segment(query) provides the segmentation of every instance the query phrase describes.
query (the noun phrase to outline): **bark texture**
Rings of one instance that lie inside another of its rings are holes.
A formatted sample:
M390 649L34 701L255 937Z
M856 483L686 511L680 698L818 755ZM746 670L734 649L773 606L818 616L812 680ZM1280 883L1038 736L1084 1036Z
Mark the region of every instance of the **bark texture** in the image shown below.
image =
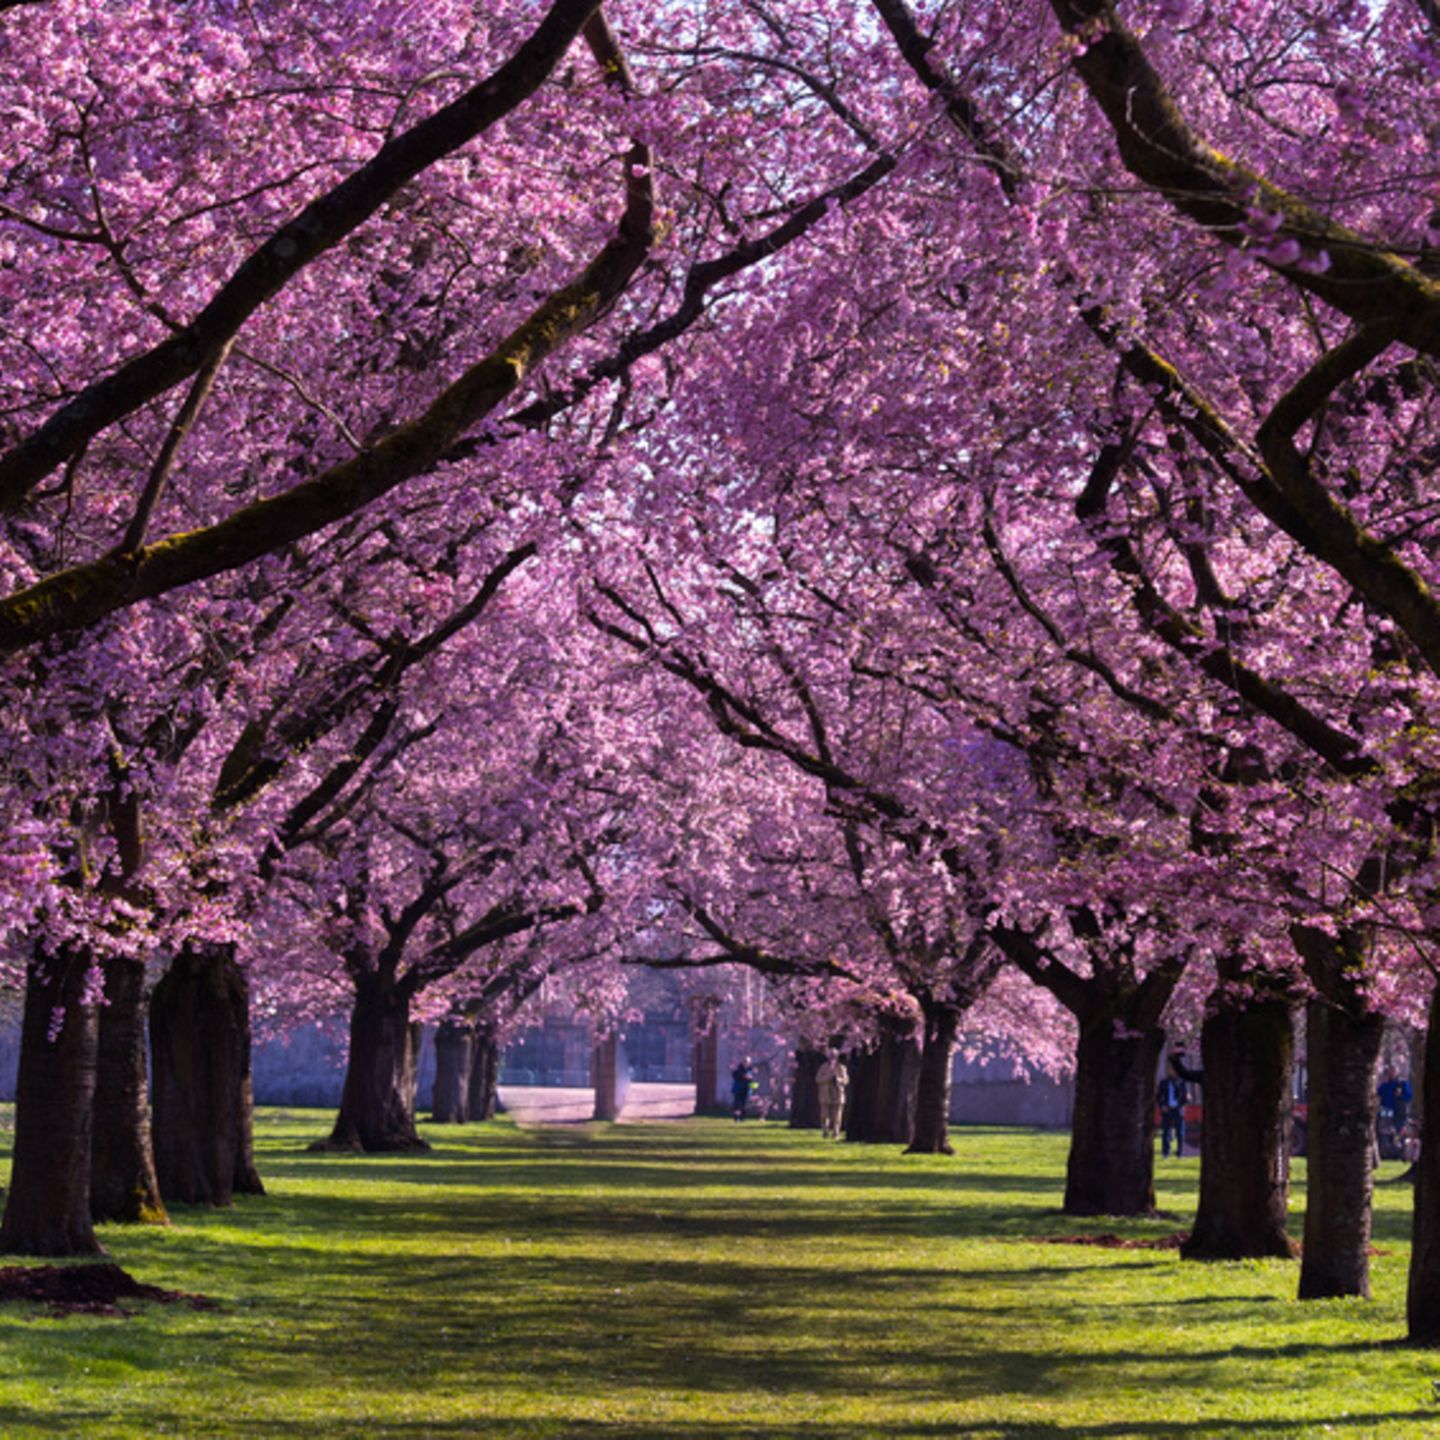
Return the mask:
M789 1123L790 1128L807 1129L819 1129L821 1122L820 1102L816 1074L824 1059L824 1052L808 1049L797 1050L793 1075Z
M147 1075L145 972L143 965L129 960L115 959L104 962L104 1002L98 1018L97 1079L93 1110L91 1193L92 1219L97 1222L144 1223L162 1224L168 1221L155 1168Z
M1412 1252L1407 1290L1407 1334L1410 1342L1428 1346L1440 1346L1440 984L1436 985L1430 1001L1422 1082L1422 1136L1420 1154L1414 1168L1415 1176Z
M1288 1175L1285 1143L1290 1102L1293 1059L1292 1000L1253 972L1241 979L1238 970L1222 967L1220 988L1210 997L1202 1030L1203 1111L1199 1202L1194 1228L1181 1253L1189 1259L1232 1259L1293 1256L1296 1248L1287 1233Z
M468 1112L470 1121L487 1121L494 1120L498 1104L498 1084L500 1060L500 1049L493 1031L483 1023L477 1025L474 1033L472 1062L470 1071Z
M924 1037L918 1063L913 1124L907 1153L936 1154L954 1154L948 1135L952 1062L960 1014L953 1006L923 1001Z
M1384 1017L1373 1009L1364 982L1373 937L1365 926L1347 926L1333 934L1297 923L1290 936L1316 994L1307 1007L1308 1107L1306 1136L1307 1202L1299 1298L1368 1297L1375 1140L1378 1105L1376 1075L1384 1034ZM1379 856L1368 859L1357 880L1371 894L1385 886L1386 864Z
M170 1203L228 1205L237 1193L264 1194L253 1160L253 1104L248 984L229 947L187 947L173 961L151 996L150 1029L154 1090L154 1158L162 1196Z
M1307 1006L1307 1050L1309 1070L1306 1170L1307 1199L1299 1292L1300 1299L1370 1295L1369 1258L1372 1225L1373 1161L1377 1112L1376 1075L1384 1031L1383 1016L1372 1013L1356 1016L1318 996Z
M436 1067L432 1095L431 1120L437 1123L463 1123L470 1119L471 1073L475 1055L475 1030L464 1017L448 1016L438 1026L435 1037Z
M1078 1028L1074 1111L1063 1208L1069 1214L1147 1215L1154 1212L1154 1109L1158 1059L1166 1038L1159 1022L1188 961L1183 949L1142 973L1136 965L1128 938L1111 933L1104 908L1074 907L1069 916L1070 933L1089 950L1090 974L1083 975L1040 946L1034 934L1003 926L992 932L997 943L1028 978L1048 990L1074 1015Z
M695 1113L699 1115L730 1114L728 1088L722 1089L719 1059L719 1030L712 1020L708 1027L695 1036L692 1048L692 1069L696 1090Z
M1080 1027L1074 1088L1075 1099L1063 1211L1073 1215L1148 1215L1154 1213L1154 1099L1158 1065L1166 1033L1156 1026L1139 1033L1118 1028L1109 1012L1103 1010Z
M383 972L357 976L355 998L351 1013L349 1054L340 1110L331 1136L313 1148L380 1153L426 1150L429 1146L417 1133L415 1117L416 1065L419 1027L410 1021L408 989L390 982Z
M83 1004L91 958L83 952L66 949L53 956L36 955L28 964L22 1027L11 1180L0 1230L0 1249L16 1254L60 1256L98 1254L102 1249L94 1233L90 1210L92 1111L96 1079L98 1021L95 1006Z
M619 1113L619 1037L613 1032L597 1039L592 1047L591 1066L594 1100L593 1118L598 1121L615 1121Z
M907 1023L888 1016L881 1018L879 1038L873 1049L851 1055L848 1066L851 1079L847 1119L846 1140L855 1142L908 1145L913 1136L919 1073L920 1048Z

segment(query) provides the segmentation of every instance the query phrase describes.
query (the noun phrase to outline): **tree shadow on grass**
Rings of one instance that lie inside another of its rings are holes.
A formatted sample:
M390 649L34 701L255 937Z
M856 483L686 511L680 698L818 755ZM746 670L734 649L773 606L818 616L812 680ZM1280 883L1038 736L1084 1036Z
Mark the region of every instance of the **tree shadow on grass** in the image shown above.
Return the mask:
M800 1200L796 1194L743 1201L725 1194L696 1198L657 1189L637 1200L638 1185L577 1183L558 1194L549 1182L529 1181L522 1172L511 1177L503 1189L483 1189L469 1205L462 1196L441 1207L427 1201L418 1182L408 1193L385 1195L329 1194L315 1197L276 1190L262 1200L241 1199L234 1208L219 1212L203 1207L172 1206L172 1218L201 1230L221 1226L226 1231L268 1231L278 1223L289 1235L304 1235L421 1233L426 1225L462 1238L521 1234L536 1241L574 1232L631 1242L642 1235L673 1242L746 1241L784 1245L797 1241L828 1239L841 1246L874 1241L991 1239L1025 1243L1073 1228L1074 1220L1036 1207L997 1204L981 1214L937 1196L932 1204ZM1075 1269L1154 1264L1161 1251L1122 1260L1106 1253L1084 1261L1062 1249L1066 1263Z
M857 1440L863 1436L870 1440L1241 1440L1248 1435L1280 1437L1324 1433L1374 1435L1380 1427L1408 1425L1408 1435L1428 1434L1436 1416L1433 1409L1318 1417L1305 1422L1216 1417L1181 1424L1149 1421L1074 1425L1041 1423L867 1422L861 1429L853 1425L789 1420L779 1424L748 1424L742 1421L662 1423L610 1422L570 1418L518 1422L503 1419L478 1407L472 1414L449 1420L395 1420L376 1418L350 1424L322 1420L229 1417L224 1433L289 1440L418 1440L431 1436L471 1440L481 1435L491 1440ZM32 1412L0 1405L0 1432L9 1435L55 1433L82 1435L102 1433L108 1413L80 1408L48 1411L43 1426Z
M526 1131L522 1138L511 1128L495 1134L457 1135L447 1128L421 1127L431 1151L365 1155L354 1152L310 1153L308 1136L258 1146L262 1166L318 1175L337 1165L372 1163L383 1166L386 1178L404 1178L404 1169L413 1167L416 1178L431 1182L435 1168L462 1166L460 1174L444 1183L469 1183L469 1169L488 1177L509 1165L544 1172L553 1183L568 1184L571 1169L630 1177L638 1170L670 1185L717 1184L765 1185L824 1182L860 1188L922 1189L940 1186L962 1189L1012 1189L1054 1195L1058 1186L1049 1178L966 1164L964 1157L903 1156L900 1146L826 1147L803 1132L777 1130L758 1145L716 1143L712 1135L698 1129L666 1144L632 1140L624 1127L598 1127L561 1132L546 1130Z
M480 1259L464 1253L388 1256L372 1250L325 1252L316 1270L325 1285L309 1306L304 1248L281 1254L272 1243L250 1254L232 1240L229 1269L248 1302L274 1315L274 1332L257 1343L251 1326L221 1320L206 1327L200 1348L247 1387L303 1389L337 1353L347 1355L347 1379L357 1386L394 1387L400 1366L405 1384L424 1385L426 1374L475 1386L512 1383L517 1375L549 1397L582 1397L601 1386L608 1396L638 1397L671 1386L712 1394L871 1396L929 1404L964 1398L1047 1397L1103 1392L1113 1371L1127 1384L1164 1388L1176 1381L1175 1368L1238 1358L1305 1360L1318 1376L1328 1356L1365 1347L1360 1342L1233 1346L1197 1354L1186 1342L1096 1353L1037 1353L1014 1301L1056 1273L990 1272L934 1267L786 1264L783 1257L667 1259L650 1251L630 1258L576 1257L563 1249ZM818 1305L829 1315L824 1337L794 1333L794 1318ZM1062 1325L1072 1309L1078 1334L1088 1303L1050 1303ZM402 1326L404 1361L373 1342ZM248 1332L247 1346L230 1343Z
M777 1437L972 1435L1010 1440L1083 1440L1317 1433L1296 1422L1227 1420L1067 1425L1040 1422L957 1425L794 1423L794 1406L806 1396L881 1400L880 1416L959 1400L997 1406L1122 1389L1202 1389L1214 1365L1228 1360L1287 1361L1299 1377L1322 1376L1329 1358L1369 1348L1366 1342L1243 1344L1195 1352L1193 1335L1095 1353L1037 1353L1025 1322L1024 1295L1066 1274L1175 1264L1149 1255L1069 1263L1000 1270L895 1264L876 1249L841 1263L804 1261L756 1218L740 1217L706 1253L666 1254L652 1220L630 1204L596 1215L594 1197L513 1197L491 1206L483 1227L518 1237L513 1254L466 1252L472 1219L463 1200L440 1207L334 1194L255 1201L253 1246L243 1213L215 1216L224 1236L171 1232L146 1246L160 1265L198 1267L219 1240L237 1289L223 1313L185 1331L187 1352L261 1394L300 1394L344 1354L346 1382L359 1390L458 1386L478 1397L474 1418L453 1424L433 1416L416 1426L379 1417L362 1429L370 1437L429 1435ZM717 1398L734 1423L600 1423L578 1417L593 1395L643 1418L651 1395L680 1390ZM556 1418L521 1421L483 1411L486 1389L513 1387L520 1376ZM323 1424L276 1424L274 1412L264 1421L227 1420L227 1433L305 1437L362 1434L334 1414ZM847 1217L814 1205L789 1218L797 1238L848 1244ZM1052 1296L1045 1302L1061 1333L1082 1334L1086 1313L1109 1301ZM1328 1420L1343 1432L1433 1413ZM824 1337L795 1333L795 1319L819 1308L827 1317ZM430 1247L391 1256L380 1249L386 1238L410 1234ZM1163 1299L1135 1307L1156 1321L1148 1336L1169 1336ZM265 1333L257 1340L252 1317L237 1314L244 1305L267 1314ZM786 1422L765 1423L767 1404L791 1406ZM612 1241L629 1241L628 1254L596 1254ZM1251 1299L1258 1313L1273 1313L1273 1299ZM583 1256L565 1243L568 1235L587 1245ZM761 1242L740 1256L731 1242ZM1209 1303L1243 1304L1241 1297L1216 1296Z
M713 1425L686 1426L685 1435L693 1440L781 1440L792 1435L797 1440L856 1440L859 1434L881 1440L999 1440L1133 1440L1207 1440L1254 1435L1300 1435L1324 1431L1374 1433L1373 1426L1423 1422L1434 1423L1436 1411L1426 1410L1320 1417L1306 1422L1216 1418L1174 1423L1147 1421L1070 1425L1036 1422L957 1424L953 1422L866 1424L861 1432L852 1426L802 1422L781 1427ZM581 1421L568 1425L562 1433L571 1440L675 1440L674 1427L651 1427Z
M711 1187L770 1189L822 1185L839 1189L948 1192L965 1191L1033 1194L1042 1203L1053 1207L1058 1191L1048 1183L1022 1174L952 1170L909 1175L825 1167L800 1168L756 1159L741 1167L736 1157L714 1157L714 1164L702 1165L680 1155L663 1163L626 1163L602 1154L574 1154L544 1159L531 1154L509 1159L431 1151L372 1155L338 1152L329 1155L269 1152L258 1157L263 1173L299 1179L324 1179L346 1165L376 1165L376 1177L393 1183L440 1184L449 1186L539 1184L558 1189L591 1188L601 1184L623 1189L643 1181L649 1188L690 1191Z

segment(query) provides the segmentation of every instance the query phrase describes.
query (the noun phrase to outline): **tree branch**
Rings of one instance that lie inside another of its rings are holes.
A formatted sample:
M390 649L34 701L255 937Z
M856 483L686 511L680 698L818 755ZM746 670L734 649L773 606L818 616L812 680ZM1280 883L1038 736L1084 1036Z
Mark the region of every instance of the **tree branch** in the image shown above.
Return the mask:
M1440 287L1417 267L1362 234L1334 222L1273 182L1220 154L1189 126L1170 92L1110 0L1050 0L1062 28L1080 44L1074 67L1111 126L1125 169L1212 236L1252 255L1267 267L1363 325L1394 323L1396 337L1423 353L1440 356ZM1253 246L1250 225L1257 209L1280 221L1262 248Z
M301 270L376 213L401 188L446 155L480 135L537 91L598 7L599 0L555 0L537 29L502 66L454 101L385 144L363 167L311 202L248 256L193 320L176 333L80 392L0 460L0 506L14 506L47 474L98 433L208 364L249 318Z

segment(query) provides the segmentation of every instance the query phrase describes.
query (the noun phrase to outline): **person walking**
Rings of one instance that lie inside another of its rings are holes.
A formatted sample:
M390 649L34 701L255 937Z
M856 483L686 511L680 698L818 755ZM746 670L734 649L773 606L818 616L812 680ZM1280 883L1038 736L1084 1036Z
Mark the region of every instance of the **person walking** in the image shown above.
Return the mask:
M827 1057L815 1074L820 1101L822 1137L839 1139L848 1082L848 1072L844 1063L834 1052L827 1052Z
M743 1121L751 1092L755 1085L750 1057L746 1056L731 1071L733 1116L736 1122Z

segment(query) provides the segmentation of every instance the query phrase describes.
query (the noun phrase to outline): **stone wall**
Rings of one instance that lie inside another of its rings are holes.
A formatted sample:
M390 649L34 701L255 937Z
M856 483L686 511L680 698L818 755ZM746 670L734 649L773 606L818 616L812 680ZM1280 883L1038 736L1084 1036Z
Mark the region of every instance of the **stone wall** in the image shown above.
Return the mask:
M957 1055L953 1069L950 1115L951 1123L1031 1126L1068 1129L1073 1115L1073 1085L1069 1080L1057 1081L1043 1077L1017 1078L1011 1063L968 1061Z

